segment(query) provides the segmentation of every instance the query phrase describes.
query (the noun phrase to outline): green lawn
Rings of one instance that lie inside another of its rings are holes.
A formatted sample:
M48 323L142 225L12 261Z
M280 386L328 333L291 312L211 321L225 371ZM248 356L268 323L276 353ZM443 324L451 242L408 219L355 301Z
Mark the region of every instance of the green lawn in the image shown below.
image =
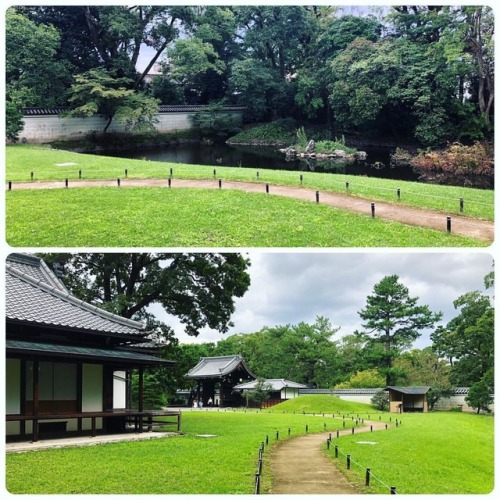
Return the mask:
M333 445L327 453L333 459L335 464L356 484L364 486L366 467L371 468L371 472L386 485L382 486L378 480L372 480L372 486L367 490L388 494L388 486L396 486L398 493L447 494L485 494L493 491L494 481L493 417L469 414L437 412L426 414L405 414L401 416L402 424L387 431L375 432L367 434L341 437L333 442L339 446L339 458L335 460ZM350 473L346 470L347 454L351 455L353 463ZM362 443L367 441L377 443L373 445Z
M260 444L269 436L269 443L264 452L264 476L263 493L269 489L270 479L269 448L288 438L288 428L292 437L310 432L331 431L342 427L342 418L318 415L325 404L308 405L304 407L317 415L270 412L218 412L188 411L183 414L183 436L154 440L13 454L6 455L6 483L9 493L17 494L252 494ZM372 473L389 486L396 486L398 493L489 493L493 486L493 418L449 412L432 414L404 414L402 425L385 430L334 439L343 453L351 454L353 461L372 469ZM364 483L364 470L355 466L350 479L360 484ZM394 423L394 417L384 413L382 421ZM358 441L374 441L377 445L360 445ZM373 479L374 487L369 491L387 493L386 489L378 490ZM345 469L344 458L342 454L338 466ZM215 434L212 438L196 437L202 434ZM333 457L333 445L328 453L325 445L325 452ZM348 428L353 422L346 418Z
M276 441L276 431L280 440L287 439L289 427L292 436L304 434L306 424L311 432L320 432L327 425L327 430L334 430L342 427L342 420L299 415L280 415L252 412L188 412L183 413L183 436L129 443L120 443L80 448L73 448L6 455L7 488L10 493L25 494L252 494L255 482L255 476L261 443L269 436L269 444L264 454L267 458L269 447ZM263 489L270 488L269 462L264 459L265 465ZM210 433L217 436L210 438L196 436Z
M464 200L464 215L474 218L493 220L494 212L494 191L427 184L394 180L312 172L296 172L272 170L260 170L258 180L256 170L247 168L229 167L216 167L216 178L231 180L251 181L283 185L299 185L302 174L304 187L331 192L346 192L346 183L349 182L349 192L354 196L415 206L453 214L460 213L460 197ZM81 154L51 149L46 147L33 145L15 145L6 147L6 181L30 181L32 172L34 181L41 180L51 180L78 179L81 173L83 179L109 179L124 178L126 169L128 178L167 178L172 168L174 178L197 179L210 179L214 177L214 167L179 164L167 164L156 162ZM75 163L71 166L58 166L58 164ZM400 188L400 202L396 197Z
M49 190L14 190L6 193L6 242L15 247L224 247L458 247L487 246L484 242L439 231L405 225L312 203L271 195L221 190L150 188L76 188Z

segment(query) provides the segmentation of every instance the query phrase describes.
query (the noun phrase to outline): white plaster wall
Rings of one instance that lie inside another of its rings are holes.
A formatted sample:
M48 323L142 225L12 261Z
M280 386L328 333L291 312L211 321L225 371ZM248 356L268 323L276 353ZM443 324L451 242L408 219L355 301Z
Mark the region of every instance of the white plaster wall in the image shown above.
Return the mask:
M299 396L298 391L298 389L289 388L285 388L281 390L281 396L280 394L281 399L293 399Z
M126 409L126 371L115 371L113 378L113 409Z
M85 118L61 117L56 115L29 115L23 117L24 123L24 127L19 136L19 140L31 143L38 143L49 142L57 140L77 140L82 139L88 134L94 131L99 132L103 131L106 123L106 119L100 116L96 116ZM172 132L178 130L186 130L192 128L191 117L196 113L192 112L170 112L168 113L160 113L155 116L157 123L155 126L158 132ZM125 132L125 126L113 120L108 130L110 132ZM243 113L236 111L231 112L241 119Z

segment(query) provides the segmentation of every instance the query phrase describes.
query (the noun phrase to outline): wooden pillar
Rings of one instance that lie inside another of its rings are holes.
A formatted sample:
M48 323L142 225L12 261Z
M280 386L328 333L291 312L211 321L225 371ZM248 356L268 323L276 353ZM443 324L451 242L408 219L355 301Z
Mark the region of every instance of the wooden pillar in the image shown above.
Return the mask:
M224 406L224 382L225 381L221 380L219 388L219 396L220 401L219 404L220 408L223 408Z
M77 407L76 409L77 413L82 413L83 405L83 365L81 362L77 364L77 382L76 380L77 386ZM82 430L82 418L77 418L77 429L80 434Z
M139 386L138 390L139 398L139 404L138 408L141 413L139 416L139 432L142 432L143 428L143 418L142 413L144 410L144 371L143 367L139 367Z
M20 411L21 415L26 415L26 390L27 374L26 372L27 368L27 364L25 360L21 360L20 365ZM26 431L26 420L21 420L20 423L20 435L25 437Z
M139 367L138 392L138 408L141 413L144 409L144 399L143 401L144 395L144 371L143 367Z
M37 416L39 412L39 363L36 359L33 363L33 416ZM34 418L32 422L33 428L33 440L34 442L38 441L38 435L39 431L38 422L38 418Z

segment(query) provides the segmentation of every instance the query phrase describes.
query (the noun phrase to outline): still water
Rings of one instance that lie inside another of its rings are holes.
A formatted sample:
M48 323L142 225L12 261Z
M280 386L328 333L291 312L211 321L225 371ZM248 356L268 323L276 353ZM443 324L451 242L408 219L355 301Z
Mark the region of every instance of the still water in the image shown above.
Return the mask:
M193 144L183 144L183 145L155 148L99 152L99 155L114 156L135 159L144 159L171 164L179 163L237 167L245 168L325 172L384 178L404 180L417 180L419 176L409 167L390 167L389 150L364 149L367 153L367 159L363 161L348 162L339 160L335 161L329 161L299 160L287 161L284 154L279 152L276 148L220 145L208 146Z

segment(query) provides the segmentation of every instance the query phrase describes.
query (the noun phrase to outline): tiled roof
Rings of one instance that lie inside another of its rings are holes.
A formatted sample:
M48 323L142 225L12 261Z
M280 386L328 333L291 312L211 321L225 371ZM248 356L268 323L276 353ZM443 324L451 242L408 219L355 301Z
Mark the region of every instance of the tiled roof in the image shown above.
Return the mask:
M45 283L64 292L68 292L65 286L62 282L47 265L42 259L33 255L17 253L13 253L7 256L7 263L14 268L22 272L23 274L31 276L37 280Z
M24 116L51 116L58 115L66 111L70 108L64 107L38 108L39 107L26 107L21 110ZM210 107L207 105L159 105L159 113L178 112L195 112L204 110ZM221 108L225 111L243 111L247 108L243 106L234 106L228 105Z
M385 390L382 388L351 388L347 389L300 389L299 392L301 395L310 394L319 394L342 395L357 395L368 394L366 395L374 394L381 390Z
M430 389L430 386L417 386L405 387L391 386L387 386L386 389L389 390L393 390L399 392L403 394L416 395L426 394Z
M36 354L39 356L45 353L51 357L55 356L66 357L71 356L81 358L96 360L111 360L120 361L133 364L157 364L170 365L175 362L165 360L149 355L128 350L92 348L87 347L64 345L40 342L28 342L16 340L6 340L6 349L12 353Z
M19 322L79 330L91 333L101 333L140 337L146 334L143 324L108 312L75 298L69 292L64 291L49 280L36 276L37 272L29 273L23 271L22 265L12 264L8 259L6 267L6 314L7 320ZM52 280L57 280L54 274Z
M234 355L232 356L206 357L202 357L197 365L189 371L186 375L187 378L197 379L206 378L217 378L231 373L238 368L241 364L251 376L256 377L247 368L241 355Z
M283 379L265 379L263 382L271 386L273 391L279 391L285 388L296 388L300 389L308 387L306 385ZM255 388L258 384L258 380L252 381L236 385L233 389L244 390L250 390Z

